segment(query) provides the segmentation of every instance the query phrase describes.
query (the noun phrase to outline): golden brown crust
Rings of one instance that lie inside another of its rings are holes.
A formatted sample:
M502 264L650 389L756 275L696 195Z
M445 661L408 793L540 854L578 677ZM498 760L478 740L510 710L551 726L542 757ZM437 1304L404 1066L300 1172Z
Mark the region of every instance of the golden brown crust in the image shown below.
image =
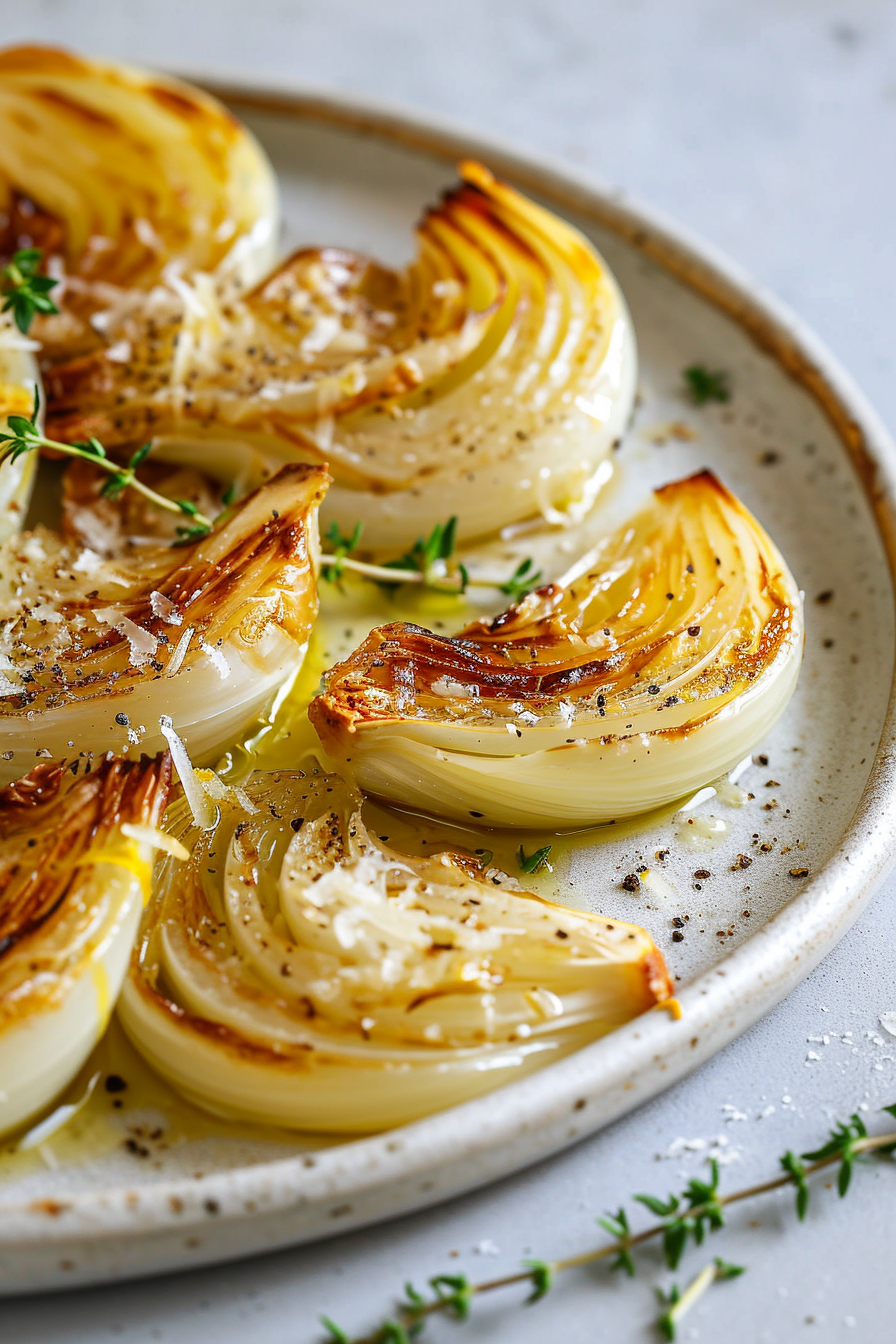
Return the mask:
M654 946L644 957L644 971L648 996L654 1005L660 1005L673 998L675 993L674 985L663 956L660 950Z
M230 517L206 537L180 550L158 549L135 561L130 584L118 588L114 603L94 590L74 597L69 588L61 599L34 583L27 587L30 605L20 613L13 631L17 652L17 671L26 673L20 691L0 698L0 718L54 707L106 693L112 683L118 692L155 674L162 677L175 653L178 635L188 628L212 644L238 633L246 643L256 642L271 623L300 643L306 639L317 612L317 594L312 555L315 542L309 519L323 497L330 478L321 467L298 463L287 466L237 506ZM46 656L46 630L30 611L48 600L72 632L70 643ZM136 627L156 649L150 662L133 660L126 631ZM112 619L103 624L96 614L108 611ZM169 603L166 616L159 615L160 604ZM133 623L122 634L122 621ZM60 562L71 567L73 555ZM17 541L8 543L16 555Z
M291 255L241 302L242 327L249 316L256 326L240 346L223 349L214 374L191 381L188 398L170 395L179 317L153 323L149 337L132 340L132 359L123 365L100 349L56 367L47 382L49 433L66 441L95 434L106 446L123 445L155 433L175 432L180 421L215 422L215 395L252 398L266 379L319 380L352 362L371 376L346 380L337 395L328 389L326 414L337 418L406 404L411 409L465 353L464 330L474 321L484 325L505 299L508 283L491 250L485 249L486 264L494 264L494 299L474 312L465 296L469 281L445 246L446 234L462 239L464 247L475 251L484 245L471 229L478 220L510 251L524 255L526 266L550 283L550 273L541 255L506 223L499 203L481 187L465 183L445 193L440 203L426 212L417 227L420 256L403 272L387 268L365 254L334 247L304 248ZM264 423L306 456L322 461L324 454L310 429L321 417L321 406L310 397L304 412L280 413L273 403L262 406ZM351 348L304 346L305 329L295 314L337 316L344 332L353 337ZM340 481L359 488L389 488L364 474L363 465L340 462ZM441 272L450 270L457 297L440 298L426 259L438 255ZM457 349L451 359L438 359L428 374L421 365L421 352L450 344ZM407 480L433 472L432 464L408 469ZM595 267L593 255L583 252L582 266ZM370 373L386 356L387 372Z
M515 702L536 713L555 711L560 702L588 703L594 715L604 715L602 691L616 698L642 695L665 657L678 669L686 657L701 665L697 680L698 700L686 726L664 730L678 736L705 722L732 687L749 683L773 662L792 630L793 598L782 573L771 571L764 550L769 544L741 504L707 470L657 490L658 512L645 563L637 555L637 595L648 605L652 586L675 587L676 593L656 592L658 617L647 622L629 621L627 600L619 616L606 615L606 628L593 628L588 605L601 589L601 570L566 585L542 586L492 620L478 620L454 637L441 636L419 626L399 622L375 628L352 654L328 673L326 688L312 703L308 716L327 748L333 749L364 725L441 716L442 722L478 715L488 706L504 715ZM703 558L702 588L698 597L691 552L684 545L667 560L660 547L664 523L712 507L722 526L734 515L752 530L756 553L750 553L762 599L761 626L754 628L754 611L732 612L732 619L745 618L743 629L736 628L737 646L729 642L717 653L707 622L732 577L715 568L722 562L709 551ZM680 700L658 695L654 707L661 712ZM679 593L692 593L691 601L674 602Z
M171 783L171 760L167 753L131 761L110 754L100 761L40 762L29 774L0 791L0 958L24 938L36 932L65 899L80 862L93 846L100 845L124 822L156 826L165 808Z
M199 89L130 67L91 60L51 47L28 45L0 51L0 219L0 262L19 247L38 246L64 281L54 293L60 313L36 316L33 332L42 343L41 362L45 368L97 349L103 342L91 319L134 292L152 290L170 262L182 262L188 271L214 271L259 221L270 223L275 209L275 187L265 158L231 113Z

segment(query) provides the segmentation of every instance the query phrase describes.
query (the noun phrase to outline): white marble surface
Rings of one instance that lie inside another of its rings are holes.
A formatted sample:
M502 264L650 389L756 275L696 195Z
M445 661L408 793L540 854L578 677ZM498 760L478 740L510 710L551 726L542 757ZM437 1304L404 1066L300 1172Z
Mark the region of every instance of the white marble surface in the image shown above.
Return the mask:
M238 68L414 103L548 150L667 210L731 253L814 324L892 423L896 422L893 296L896 291L896 6L886 0L625 0L377 0L18 0L2 0L0 38L53 40L150 63ZM771 1174L781 1150L815 1145L832 1115L896 1101L896 1038L875 1044L879 1013L896 1008L896 879L892 879L856 929L781 1008L685 1083L615 1127L549 1163L446 1207L313 1248L160 1281L3 1304L0 1328L5 1344L100 1344L103 1340L277 1344L314 1344L320 1311L359 1331L377 1323L403 1282L449 1269L491 1278L530 1254L557 1256L583 1249L595 1240L594 1216L643 1188L661 1193L704 1169L702 1151L658 1160L677 1138L723 1139L732 1159L723 1178L738 1185ZM713 1289L686 1322L680 1338L780 1344L800 1339L888 1344L893 1339L892 1228L896 1170L863 1171L845 1203L819 1186L805 1228L797 1229L787 1198L741 1208L711 1250L749 1267L742 1279ZM668 1279L648 1253L634 1283L599 1273L572 1275L539 1307L521 1309L511 1294L480 1304L469 1326L435 1326L431 1338L535 1344L549 1336L574 1343L603 1337L624 1344L654 1339L652 1281ZM698 1270L709 1256L691 1252L679 1280Z

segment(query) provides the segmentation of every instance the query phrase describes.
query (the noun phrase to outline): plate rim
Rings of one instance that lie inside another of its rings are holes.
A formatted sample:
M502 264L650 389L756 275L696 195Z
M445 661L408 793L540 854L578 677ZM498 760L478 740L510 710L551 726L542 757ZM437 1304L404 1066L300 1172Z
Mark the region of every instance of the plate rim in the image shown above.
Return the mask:
M890 838L896 825L896 664L880 740L862 796L835 852L786 906L718 964L681 988L682 1017L676 1021L667 1010L654 1010L564 1059L487 1095L387 1133L207 1176L83 1192L59 1201L0 1201L0 1295L186 1269L339 1233L439 1202L499 1179L580 1140L683 1078L778 1004L845 934L896 861ZM896 445L877 413L835 356L793 311L701 235L559 158L419 109L312 84L251 77L218 69L192 70L183 76L235 108L286 115L388 142L450 162L474 155L519 184L613 232L730 317L816 401L838 436L872 510L896 594ZM89 1251L84 1266L55 1256ZM197 1243L184 1264L184 1248Z

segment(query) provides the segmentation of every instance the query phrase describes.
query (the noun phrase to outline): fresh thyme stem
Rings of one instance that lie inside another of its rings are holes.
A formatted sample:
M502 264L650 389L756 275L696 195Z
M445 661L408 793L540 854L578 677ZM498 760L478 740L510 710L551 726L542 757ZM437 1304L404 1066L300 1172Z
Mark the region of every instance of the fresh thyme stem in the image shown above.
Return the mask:
M403 570L356 560L346 555L333 555L325 554L320 557L322 567L338 566L340 570L346 569L382 583L395 584L405 582L435 586L432 579L420 570ZM446 586L446 591L461 591L450 577Z
M450 593L461 593L468 587L487 588L505 590L500 579L477 578L467 574L463 576L446 572L441 578L418 570L402 569L360 561L345 555L324 554L320 557L321 565L326 568L339 566L340 570L349 570L372 580L389 585L408 583L423 585L429 588Z
M20 456L41 448L49 448L67 456L90 462L110 475L100 493L114 500L128 487L135 490L156 506L190 519L189 525L177 529L179 538L175 545L188 543L207 535L214 523L207 518L189 500L171 499L156 492L137 478L136 471L151 451L151 442L142 445L124 466L110 460L103 446L94 436L83 442L65 443L48 438L37 425L40 407L39 389L35 386L33 410L30 417L9 415L5 432L0 431L0 466L7 459L13 462Z
M325 581L338 583L346 568L383 586L391 588L407 582L423 586L431 590L462 595L470 586L495 589L517 602L538 585L542 578L541 572L536 570L531 558L524 559L506 580L471 578L466 568L455 556L458 519L453 517L443 524L436 524L427 538L419 537L411 549L398 559L379 565L351 558L361 539L364 524L356 522L351 536L343 535L338 523L332 522L325 536L332 546L332 553L321 556L322 576Z
M714 1231L723 1226L722 1208L788 1187L796 1186L798 1218L803 1218L808 1197L806 1178L839 1164L838 1190L845 1195L854 1160L865 1153L896 1151L896 1132L869 1136L857 1114L832 1132L829 1143L816 1153L804 1154L806 1165L789 1152L780 1160L783 1174L727 1194L717 1193L718 1169L714 1162L712 1184L693 1180L685 1193L687 1208L682 1210L679 1200L672 1196L667 1204L648 1196L636 1197L649 1208L666 1213L662 1219L637 1233L628 1232L628 1220L623 1210L603 1222L610 1230L621 1229L615 1239L589 1251L557 1260L529 1262L526 1268L492 1279L470 1284L464 1276L440 1276L430 1281L436 1295L428 1301L408 1284L398 1320L387 1321L370 1334L353 1340L331 1321L323 1320L334 1344L408 1344L429 1316L442 1313L465 1319L472 1299L495 1291L528 1284L535 1286L530 1302L546 1294L555 1274L614 1258L614 1266L635 1272L630 1252L657 1238L663 1237L665 1256L671 1268L676 1267L689 1235L701 1245L705 1226ZM659 1323L667 1338L674 1338L675 1323L716 1279L733 1277L742 1270L717 1259L703 1270L681 1295L676 1291ZM707 1197L700 1202L694 1195L705 1192ZM886 1107L890 1113L896 1115L896 1107Z
M717 1279L717 1266L713 1262L704 1267L683 1292L679 1293L674 1285L669 1299L661 1297L664 1306L668 1301L668 1307L659 1319L658 1326L666 1339L674 1340L678 1322L696 1303Z
M633 1249L662 1234L666 1228L666 1223L662 1222L652 1225L643 1231L584 1254L553 1262L558 1271L572 1268L599 1261L617 1253L620 1245ZM706 1204L692 1207L689 1211L689 1217L696 1217L705 1212L715 1203L726 1206L767 1194L793 1184L793 1176L785 1174L725 1195L719 1195L716 1200ZM896 1132L877 1136L870 1136L856 1141L853 1146L853 1152L863 1152L892 1147L896 1142ZM804 1167L804 1175L810 1176L841 1161L843 1156L837 1152ZM529 1278L528 1274L521 1272L513 1277L512 1282L524 1282Z
M591 1251L551 1262L555 1270L559 1272L599 1261L617 1254L621 1244L630 1251L660 1235L666 1230L666 1224L662 1222L653 1225L642 1231ZM719 1195L714 1202L726 1206L767 1194L793 1184L793 1177L785 1174L726 1195ZM853 1146L853 1152L865 1152L892 1147L896 1142L896 1132L877 1136L870 1136L856 1141ZM531 1274L527 1271L520 1271L504 1278L472 1286L475 1293L529 1281ZM805 1167L804 1174L810 1176L841 1161L841 1153L834 1153ZM693 1206L688 1216L695 1217L707 1211L710 1204Z
M117 463L73 444L66 444L40 435L34 446L50 448L65 455L87 461L111 475L119 476L125 471L128 475L126 486L135 490L156 506L179 515L184 513L181 503L160 494L147 485ZM190 515L197 525L210 529L213 522L198 511Z

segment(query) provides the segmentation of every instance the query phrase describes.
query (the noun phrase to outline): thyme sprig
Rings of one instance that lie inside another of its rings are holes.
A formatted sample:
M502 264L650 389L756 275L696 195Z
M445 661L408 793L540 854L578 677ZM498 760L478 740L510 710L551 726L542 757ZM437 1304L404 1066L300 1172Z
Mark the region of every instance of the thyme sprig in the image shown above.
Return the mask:
M835 1165L839 1168L837 1186L841 1198L846 1195L856 1163L873 1155L884 1156L896 1153L896 1131L872 1136L857 1112L829 1131L829 1139L821 1148L795 1156L790 1150L779 1159L781 1174L761 1183L726 1194L719 1192L719 1164L712 1162L710 1180L692 1179L681 1193L663 1198L639 1193L634 1200L655 1214L659 1220L638 1232L633 1232L625 1208L595 1220L613 1239L594 1249L561 1260L526 1260L520 1270L491 1280L472 1282L463 1274L439 1275L430 1280L428 1296L408 1283L394 1315L364 1337L354 1338L327 1317L322 1320L331 1344L407 1344L419 1337L429 1317L442 1313L466 1320L475 1298L501 1289L529 1286L528 1304L545 1298L560 1273L607 1260L610 1267L634 1276L637 1269L633 1252L650 1241L660 1240L666 1265L676 1270L690 1241L701 1246L707 1234L724 1227L726 1206L760 1197L789 1186L794 1188L797 1218L804 1220L809 1200L808 1178ZM675 1286L660 1298L663 1309L656 1326L666 1339L673 1340L682 1317L714 1282L738 1277L744 1270L717 1257L682 1292ZM896 1104L882 1108L896 1119Z
M124 466L109 459L101 442L95 437L69 444L51 439L44 435L37 422L40 408L39 391L35 388L32 416L9 415L7 431L0 431L0 464L7 459L13 462L22 455L43 448L48 448L67 456L87 461L110 475L100 491L103 496L115 500L130 487L158 507L185 517L191 521L177 529L178 541L174 544L185 545L206 535L214 524L189 501L178 499L173 500L153 490L137 477L136 472L151 450L151 443L142 444Z
M471 578L463 564L455 561L457 518L453 516L446 524L437 524L427 538L419 538L407 554L378 566L351 557L360 542L364 524L357 522L350 536L344 536L335 521L325 534L333 552L321 556L321 577L330 582L339 582L347 568L392 590L403 582L415 582L437 591L462 595L469 585L499 589L517 600L542 579L530 560L523 561L505 584ZM35 387L32 416L9 415L7 431L0 431L0 463L43 448L90 462L110 475L100 494L114 501L130 487L156 506L190 520L178 529L175 545L187 545L207 535L214 524L191 501L163 496L139 479L135 473L151 451L151 443L144 443L124 466L110 459L102 443L95 437L67 444L47 437L37 425L40 407L39 390ZM233 501L233 486L221 499L226 509Z
M456 556L457 517L453 516L445 523L436 524L428 536L418 538L411 549L398 558L379 564L364 562L354 557L363 533L363 523L356 522L351 536L345 536L334 521L324 536L333 550L321 556L322 576L326 581L338 583L347 570L375 582L388 591L394 591L403 583L418 584L429 590L461 596L469 587L492 588L508 595L515 603L538 585L542 577L541 571L536 571L531 558L523 560L505 582L472 577Z
M418 538L410 550L397 559L385 562L384 569L422 576L422 581L427 587L455 589L460 592L465 592L469 579L465 566L454 562L458 519L453 515L445 524L436 524L427 538ZM383 586L390 587L391 583L387 582Z
M358 547L363 531L363 523L356 522L351 536L344 536L335 521L325 534L333 549L331 553L321 555L322 577L329 582L339 582L346 569L372 580L389 591L406 582L418 583L432 590L462 595L471 579L462 564L452 563L456 545L457 518L453 515L446 524L436 524L427 538L418 538L411 550L396 559L378 565L358 560L351 555Z
M0 273L0 292L4 297L2 312L12 312L14 322L22 334L27 334L36 313L55 314L59 311L48 293L59 283L48 276L38 273L43 254L40 248L18 249Z

